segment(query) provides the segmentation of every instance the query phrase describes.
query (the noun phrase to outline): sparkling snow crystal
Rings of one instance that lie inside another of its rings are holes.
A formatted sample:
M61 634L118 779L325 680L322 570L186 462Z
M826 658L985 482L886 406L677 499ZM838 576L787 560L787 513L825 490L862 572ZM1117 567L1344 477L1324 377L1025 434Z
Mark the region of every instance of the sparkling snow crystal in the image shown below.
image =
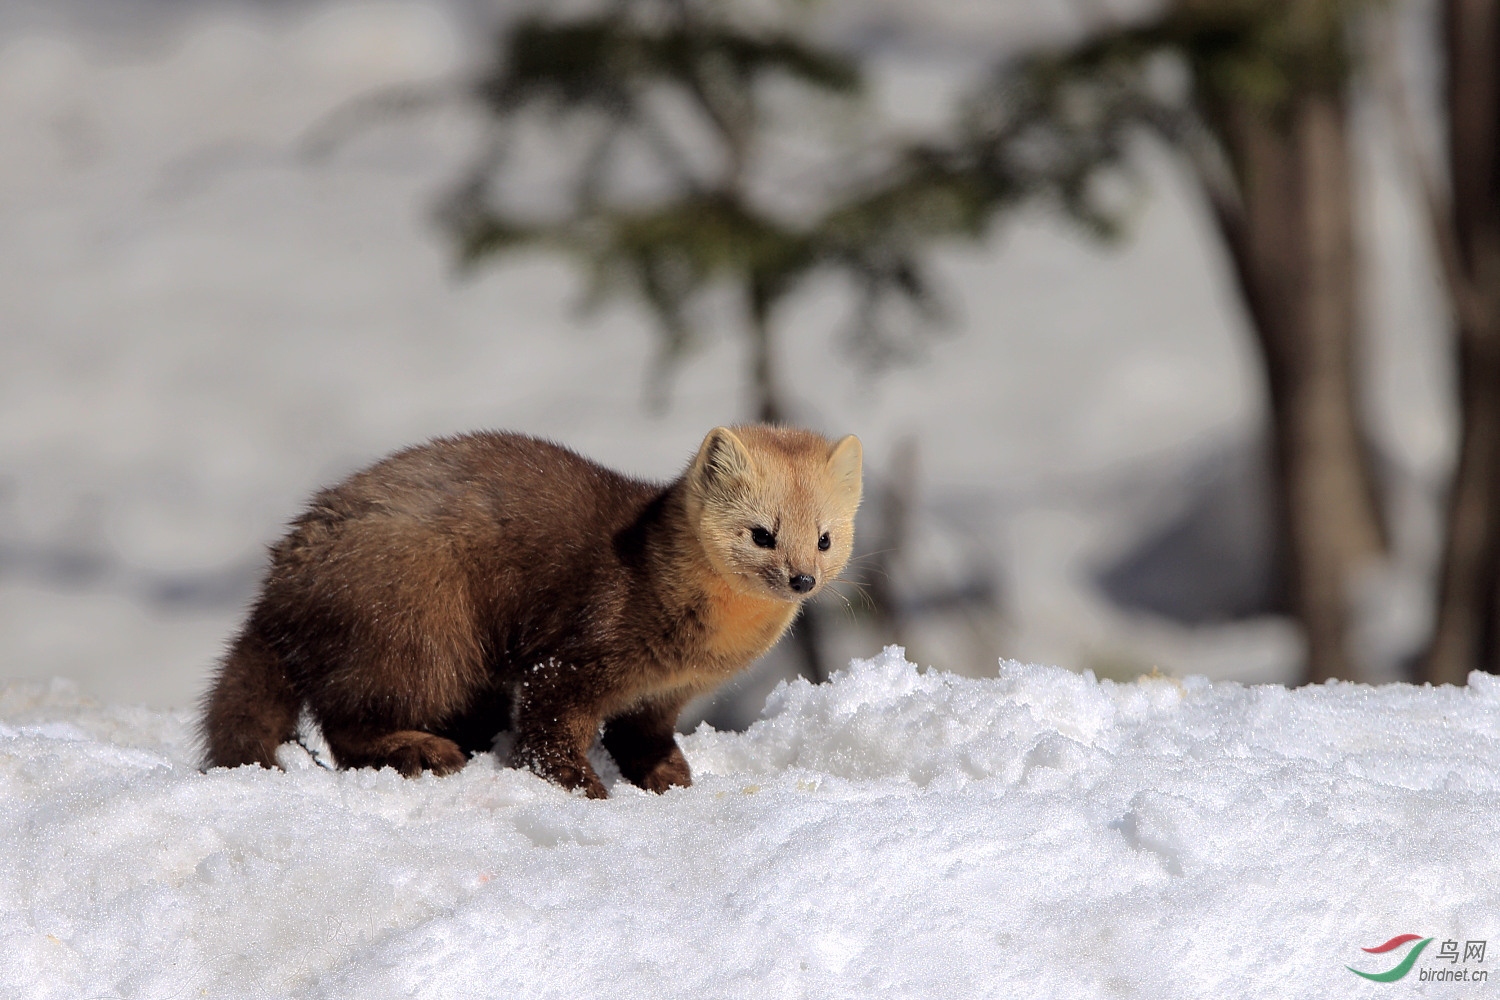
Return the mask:
M697 784L658 797L617 782L610 801L584 801L483 755L455 777L406 780L389 771L329 772L295 748L286 771L197 771L189 715L93 705L63 682L0 689L0 995L7 997L237 998L534 997L1253 997L1363 995L1371 989L1345 967L1383 969L1396 963L1360 951L1403 933L1500 945L1500 682L1476 674L1467 689L1329 685L1292 690L1163 678L1118 685L1052 668L1005 663L998 679L974 680L916 668L892 647L815 687L801 681L776 689L761 720L743 735L702 730L682 739Z

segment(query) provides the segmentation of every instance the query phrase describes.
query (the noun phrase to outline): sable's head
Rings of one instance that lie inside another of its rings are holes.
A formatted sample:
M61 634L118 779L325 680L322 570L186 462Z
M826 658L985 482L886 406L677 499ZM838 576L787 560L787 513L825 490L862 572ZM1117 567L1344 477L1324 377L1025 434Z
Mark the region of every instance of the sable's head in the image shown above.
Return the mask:
M689 517L715 570L739 591L795 602L813 596L842 571L852 552L854 516L860 500L862 451L859 440L851 434L834 443L811 431L766 426L717 427L707 435L685 477Z

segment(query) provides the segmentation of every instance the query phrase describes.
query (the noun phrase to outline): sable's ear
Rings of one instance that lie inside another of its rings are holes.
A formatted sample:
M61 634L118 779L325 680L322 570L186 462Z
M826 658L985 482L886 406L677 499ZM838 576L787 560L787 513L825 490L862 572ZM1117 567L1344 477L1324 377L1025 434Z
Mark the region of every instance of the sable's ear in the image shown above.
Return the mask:
M858 506L862 491L862 446L857 437L848 434L833 446L828 459L827 468L841 499L852 509Z
M746 445L727 427L716 427L706 436L692 465L689 478L701 488L708 491L721 490L746 480L753 475L753 461Z

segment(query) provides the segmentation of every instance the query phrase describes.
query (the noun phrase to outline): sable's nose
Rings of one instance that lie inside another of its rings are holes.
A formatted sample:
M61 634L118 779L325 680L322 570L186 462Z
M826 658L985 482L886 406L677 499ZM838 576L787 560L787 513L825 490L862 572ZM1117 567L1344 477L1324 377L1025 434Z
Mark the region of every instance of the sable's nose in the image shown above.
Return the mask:
M793 591L799 593L808 593L814 586L816 581L813 576L805 574L798 574L790 577L789 584Z

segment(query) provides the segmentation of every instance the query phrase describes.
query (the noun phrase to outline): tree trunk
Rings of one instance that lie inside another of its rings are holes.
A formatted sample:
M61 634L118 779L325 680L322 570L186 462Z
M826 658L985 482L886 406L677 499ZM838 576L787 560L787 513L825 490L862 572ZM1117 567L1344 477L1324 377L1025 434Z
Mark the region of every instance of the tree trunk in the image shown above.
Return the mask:
M882 630L881 643L905 645L903 634L905 623L902 607L893 584L893 578L908 548L912 513L916 505L917 482L917 439L908 435L898 441L885 479L874 484L881 521L874 549L869 553L864 585L875 618Z
M1437 220L1439 226L1448 225L1451 245L1444 262L1456 320L1461 433L1458 467L1450 490L1447 528L1434 633L1423 661L1423 676L1431 683L1463 683L1471 669L1496 670L1500 646L1495 631L1500 612L1500 410L1500 62L1500 3L1495 0L1447 0L1444 7L1447 60L1448 164L1451 195L1447 219Z
M774 345L769 318L771 295L758 281L754 281L749 292L750 324L747 332L750 337L752 390L757 421L772 424L783 422L786 418L775 368Z
M801 657L800 674L814 684L824 683L830 674L823 651L823 617L821 608L813 602L806 602L792 629L791 638Z
M1463 684L1472 669L1494 670L1497 570L1496 510L1500 505L1500 365L1492 341L1494 332L1459 328L1460 413L1462 426L1459 462L1449 495L1444 556L1440 574L1438 608L1433 634L1423 661L1423 679L1434 684Z
M1277 478L1276 492L1290 601L1304 630L1307 648L1304 681L1358 677L1347 647L1351 590L1358 573L1383 552L1384 544L1367 451L1359 426L1355 365L1357 291L1347 119L1343 96L1333 87L1304 89L1274 111L1243 97L1230 97L1214 117L1235 166L1240 198L1232 205L1210 195L1259 344L1267 382Z

